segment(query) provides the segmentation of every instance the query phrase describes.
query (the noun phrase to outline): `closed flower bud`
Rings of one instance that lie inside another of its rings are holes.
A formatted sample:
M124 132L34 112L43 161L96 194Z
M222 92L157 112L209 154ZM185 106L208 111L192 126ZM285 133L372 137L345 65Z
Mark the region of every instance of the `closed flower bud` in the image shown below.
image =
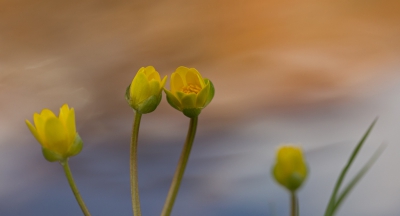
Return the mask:
M300 187L307 176L307 165L303 154L301 148L296 146L290 145L286 145L279 147L276 156L276 163L273 169L273 175L276 181L283 186L289 190L294 192Z
M73 108L70 109L67 104L66 104L61 107L60 112L58 118L50 109L43 109L40 114L36 113L33 115L34 121L34 126L26 119L26 123L28 127L33 135L41 145L43 154L46 159L51 162L64 160L79 153L83 147L83 143L80 137L76 131L75 120L75 113Z
M131 107L140 114L144 114L152 112L156 109L160 102L162 97L161 93L166 81L167 75L161 80L158 72L157 72L153 66L149 66L145 68L144 67L140 68L136 75L127 89L125 97Z
M196 117L200 114L201 110L207 106L211 101L213 99L215 90L213 85L211 81L202 77L200 73L194 68L187 68L182 66L177 68L175 72L171 74L170 90L164 89L166 94L168 103L174 108L182 112L186 116L190 118Z

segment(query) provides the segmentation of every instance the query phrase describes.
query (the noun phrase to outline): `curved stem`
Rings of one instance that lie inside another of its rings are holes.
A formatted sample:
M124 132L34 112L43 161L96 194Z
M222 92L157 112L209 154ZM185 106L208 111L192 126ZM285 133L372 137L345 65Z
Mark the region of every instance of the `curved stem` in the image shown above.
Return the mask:
M298 200L297 197L296 193L293 191L290 192L291 196L291 216L298 216L299 214Z
M197 127L198 117L195 117L190 119L190 124L186 140L179 160L169 191L162 211L161 216L168 216L170 215L177 195L184 173L189 157L191 149L195 136Z
M70 168L68 164L68 159L67 159L63 161L60 161L60 165L61 164L63 168L67 179L74 195L82 211L85 216L89 216L91 215L86 206L82 198L74 181Z
M136 112L134 122L132 128L131 142L130 153L130 169L131 189L132 205L133 215L136 216L141 216L140 203L139 195L138 180L137 156L137 150L138 136L141 118L142 114Z

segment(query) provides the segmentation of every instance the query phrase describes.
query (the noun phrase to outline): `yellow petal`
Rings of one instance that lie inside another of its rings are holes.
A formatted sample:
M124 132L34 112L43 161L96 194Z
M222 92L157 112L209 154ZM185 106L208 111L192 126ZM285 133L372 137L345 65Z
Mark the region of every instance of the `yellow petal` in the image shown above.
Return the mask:
M40 139L40 141L39 141L45 148L46 146L45 129L45 124L46 118L36 113L34 113L33 119L34 117L34 122L38 136ZM55 116L54 117L55 119Z
M73 143L69 143L68 137L66 132L66 128L64 126L58 118L48 118L45 124L45 133L47 145L46 148L59 154L62 155L66 154L69 148L69 146Z
M171 76L171 83L170 85L171 91L174 95L176 93L174 92L180 91L181 91L181 90L185 85L185 84L180 74L175 72Z
M205 87L207 83L206 83L204 78L202 77L200 73L198 73L198 78L200 83L200 87L203 88Z
M189 68L183 66L179 66L176 70L175 73L177 73L181 75L181 77L185 77L187 72L188 70L189 72Z
M74 140L75 138L76 133L75 120L75 115L74 110L72 107L71 110L67 104L64 104L60 109L59 118L62 123L67 130L68 138L70 140Z
M196 73L192 70L189 70L186 74L186 81L187 85L193 85L197 86L202 87L200 83L199 78Z
M302 152L300 148L292 146L285 146L280 148L277 155L278 163L290 163L292 164L301 163L303 160Z
M67 118L70 111L69 106L66 104L64 104L60 109L59 118L61 121L65 123Z
M206 84L203 77L202 76L195 68L190 68L190 71L194 72L197 76L200 83L200 86L203 88Z
M149 66L145 68L145 73L147 77L148 81L155 80L160 81L160 76L158 72L156 71L154 67L150 66Z
M35 127L27 120L25 120L26 123L29 129L38 142L42 145L40 136L39 135Z
M69 111L69 112L68 116L65 122L65 127L67 131L68 137L69 142L73 142L75 140L76 134L75 114L75 113L73 108L72 107Z
M154 72L150 74L149 74L147 78L148 78L148 81L150 81L154 80L160 82L161 78L160 80L160 76L158 72Z
M132 82L130 90L130 94L132 103L137 105L138 104L146 99L150 96L150 87L146 76L144 73L139 71L136 75Z
M159 95L161 87L160 86L160 82L155 80L153 80L149 82L150 90L150 95Z
M143 67L141 67L138 71L137 73L145 73L146 69Z
M155 68L152 66L146 66L148 67L144 67L140 68L144 70L141 70L144 72L146 76L147 76L152 73L156 72Z
M55 114L50 110L48 109L43 109L40 114L41 117L45 119L52 118L54 118L52 117L56 118Z
M196 107L201 108L205 106L206 104L206 102L208 98L210 89L210 85L207 85L197 94Z

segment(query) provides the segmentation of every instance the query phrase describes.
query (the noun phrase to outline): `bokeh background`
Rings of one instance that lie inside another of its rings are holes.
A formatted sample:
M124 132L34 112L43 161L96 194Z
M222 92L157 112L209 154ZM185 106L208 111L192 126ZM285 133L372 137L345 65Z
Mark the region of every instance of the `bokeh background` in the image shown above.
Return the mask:
M380 119L351 170L350 177L363 165L382 142L388 143L388 148L340 209L337 215L390 216L400 215L400 108L400 1L394 0L263 1L213 0L124 1L117 0L56 1L52 0L0 0L0 216L51 215L68 216L81 214L59 164L49 163L42 157L40 147L25 125L24 119L32 120L33 113L47 107L57 112L64 102L75 108L77 127L85 145L81 153L69 161L82 196L94 216L131 215L129 176L129 142L133 113L124 98L125 89L141 66L154 65L162 76L171 74L178 66L194 67L215 84L216 97L200 116L197 135L184 179L173 212L177 216L272 216L289 215L289 194L272 180L270 172L277 146L283 143L297 143L303 146L309 164L310 174L303 188L299 191L301 215L322 216L337 177L356 143L376 116ZM139 176L143 215L159 215L185 138L189 119L172 108L163 100L156 112L143 116L139 145Z

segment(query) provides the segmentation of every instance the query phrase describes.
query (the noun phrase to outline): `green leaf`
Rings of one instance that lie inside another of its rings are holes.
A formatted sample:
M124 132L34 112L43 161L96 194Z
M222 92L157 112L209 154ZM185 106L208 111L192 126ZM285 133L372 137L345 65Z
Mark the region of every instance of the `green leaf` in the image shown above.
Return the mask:
M132 106L130 100L130 88L131 84L130 83L126 89L125 96L125 98L126 100L130 106Z
M337 200L333 209L332 215L333 214L334 214L337 209L338 209L340 205L347 196L358 182L366 173L372 166L380 156L388 145L382 144L375 152L368 161L363 167L351 181L345 188Z
M189 108L187 109L194 108L199 108L201 107L196 107L196 101L197 95L194 93L188 93L190 94L185 94L181 99L181 104L183 109Z
M79 134L77 132L76 135L74 142L70 147L67 154L67 157L75 156L75 155L79 154L83 147L83 142Z
M213 84L209 79L205 79L205 82L210 84L210 87L209 94L205 103L204 107L208 105L211 101L213 98L215 94L215 89Z
M176 98L174 94L171 94L173 93L164 88L164 92L166 93L167 102L174 108L179 111L182 111L182 106L180 101Z
M42 153L45 159L50 162L61 161L65 159L64 157L57 153L50 150L46 148L42 147Z
M190 118L195 118L200 114L202 109L200 108L185 108L187 109L183 109L182 111L184 115Z
M159 96L154 95L149 97L149 98L144 101L138 105L138 106L134 108L138 113L142 114L146 114L154 111L158 106L162 98L162 97L161 93Z
M328 205L324 215L327 216L332 216L335 211L336 202L337 194L342 183L348 170L353 162L358 153L368 136L375 124L377 120L377 117L372 123L357 145L355 149L353 151L346 165L343 169L336 183L330 199L328 203Z

